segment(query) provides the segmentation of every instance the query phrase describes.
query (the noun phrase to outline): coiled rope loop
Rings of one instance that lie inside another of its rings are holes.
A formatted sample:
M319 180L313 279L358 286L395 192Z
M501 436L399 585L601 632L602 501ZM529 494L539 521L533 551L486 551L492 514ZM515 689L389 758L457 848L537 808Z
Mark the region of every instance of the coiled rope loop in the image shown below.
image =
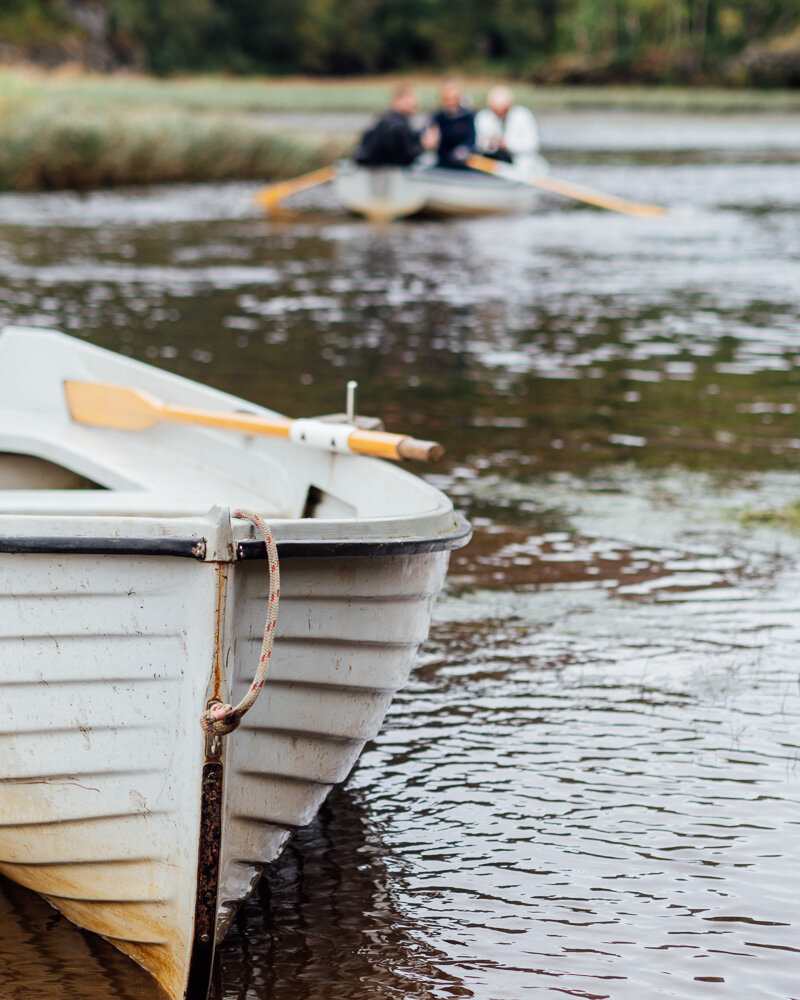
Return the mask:
M271 530L256 513L244 509L237 509L232 512L232 517L250 521L265 543L267 552L268 574L268 586L267 614L259 663L253 680L248 691L236 707L218 702L210 706L201 717L201 726L205 732L222 736L235 731L239 726L243 717L255 703L266 680L272 651L280 594L280 580L277 547Z

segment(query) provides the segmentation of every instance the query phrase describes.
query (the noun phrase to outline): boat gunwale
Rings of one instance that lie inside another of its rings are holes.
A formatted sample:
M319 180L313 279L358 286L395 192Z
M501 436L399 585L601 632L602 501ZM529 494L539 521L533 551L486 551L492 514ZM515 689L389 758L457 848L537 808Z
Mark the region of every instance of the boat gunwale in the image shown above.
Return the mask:
M202 537L176 538L92 537L36 536L0 536L0 554L39 555L111 555L181 557L204 561L207 553L207 539ZM450 531L436 535L355 539L277 539L278 554L283 558L366 557L370 558L403 555L412 555L457 549L467 544L472 536L472 527L463 515L455 513L455 525ZM244 539L237 542L235 548L235 561L266 559L266 547L262 540Z
M208 540L201 537L177 538L154 537L146 538L112 536L80 537L50 536L0 536L0 554L30 554L64 555L75 554L184 557L205 560Z
M280 557L372 557L423 554L433 552L457 549L467 544L472 536L472 526L462 514L455 512L455 525L449 532L433 535L370 539L297 539L277 540L278 552ZM237 561L261 560L266 559L266 547L264 542L258 539L243 539L236 543Z

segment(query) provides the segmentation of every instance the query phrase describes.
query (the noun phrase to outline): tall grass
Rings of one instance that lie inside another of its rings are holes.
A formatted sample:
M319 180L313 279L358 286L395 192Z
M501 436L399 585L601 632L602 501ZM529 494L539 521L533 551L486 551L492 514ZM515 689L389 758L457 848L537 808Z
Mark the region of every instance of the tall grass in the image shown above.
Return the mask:
M133 75L50 74L16 70L0 70L0 102L4 99L83 108L156 108L224 113L342 111L374 112L386 107L397 77L385 77L338 79L304 78L229 78L217 76L176 77L167 79ZM536 86L516 81L513 85L517 101L535 108L620 108L710 112L800 109L800 90L764 90L628 86ZM423 107L435 107L440 78L418 73L417 80ZM496 78L475 76L466 80L472 96L480 104Z
M375 112L387 106L395 79L388 77L339 81L312 79L233 79L198 77L165 80L142 76L109 76L0 70L0 190L28 191L65 188L86 189L116 185L236 179L275 179L295 175L329 162L345 150L305 137L278 135L259 118L258 112ZM657 88L543 88L515 83L517 100L535 109L571 107L625 107L682 111L799 110L800 91L727 91ZM418 78L423 107L434 107L439 81L431 76ZM472 95L480 104L493 81L485 77L467 80Z
M82 190L119 185L240 179L270 179L292 176L322 165L335 156L336 151L325 146L279 136L252 118L199 114L181 111L126 109L71 109L25 102L0 108L0 190L31 191L68 188Z

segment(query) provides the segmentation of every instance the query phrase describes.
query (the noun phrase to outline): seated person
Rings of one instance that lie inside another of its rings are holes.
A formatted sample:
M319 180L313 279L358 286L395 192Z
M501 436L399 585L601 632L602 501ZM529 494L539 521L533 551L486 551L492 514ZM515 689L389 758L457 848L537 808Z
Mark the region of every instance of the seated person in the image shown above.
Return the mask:
M410 166L424 150L435 148L439 135L429 128L420 133L412 127L411 118L418 110L419 105L416 90L404 84L397 87L394 93L390 109L363 136L353 156L354 161L360 165L370 167L394 166L399 167Z
M443 85L441 91L441 108L432 116L431 125L438 130L439 138L437 157L437 166L452 169L466 169L466 159L474 151L476 138L474 112L465 102L461 85L457 81L449 80Z
M488 106L476 115L477 151L485 156L513 164L521 176L529 176L542 167L539 153L539 132L535 118L528 109L513 104L513 94L507 86L497 86L490 91L487 101Z

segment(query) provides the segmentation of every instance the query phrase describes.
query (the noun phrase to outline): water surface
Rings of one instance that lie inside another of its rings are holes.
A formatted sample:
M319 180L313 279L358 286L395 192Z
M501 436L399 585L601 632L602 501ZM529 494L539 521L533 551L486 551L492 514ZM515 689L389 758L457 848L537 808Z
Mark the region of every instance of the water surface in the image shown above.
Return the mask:
M800 166L793 155L796 120L769 118L737 130L736 122L613 115L594 120L553 120L554 172L566 179L671 207L666 219L646 221L547 202L534 217L371 226L340 214L326 191L304 197L305 211L268 222L252 212L250 184L101 194L0 197L0 321L54 327L299 416L341 409L346 379L359 378L363 411L381 414L389 427L437 436L448 446L449 460L431 475L476 522L476 541L453 559L451 578L417 671L354 772L265 878L220 951L214 986L216 1000L357 1000L563 996L633 1000L648 997L787 1000L800 996L800 808L800 539L779 525L743 523L742 512L780 509L799 498ZM0 998L156 998L155 986L112 948L76 930L25 890L0 882Z

